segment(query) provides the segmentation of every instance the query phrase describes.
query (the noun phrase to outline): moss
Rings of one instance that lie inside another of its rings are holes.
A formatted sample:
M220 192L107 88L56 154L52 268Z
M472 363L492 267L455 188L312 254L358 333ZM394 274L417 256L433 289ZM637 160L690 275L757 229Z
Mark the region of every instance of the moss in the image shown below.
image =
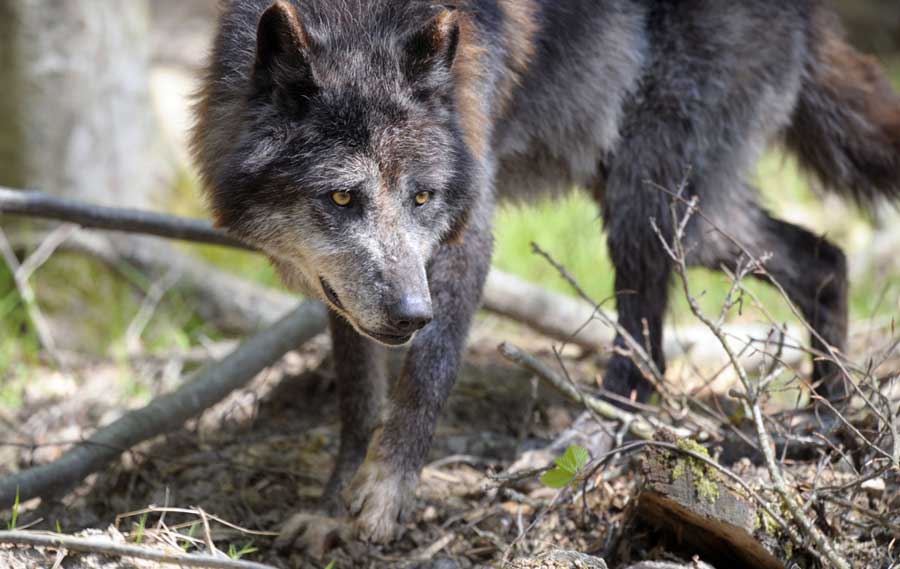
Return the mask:
M685 476L689 468L694 487L699 498L714 504L720 496L718 472L701 460L688 456L682 456L677 459L672 472L672 478L673 482ZM710 456L707 449L695 441L689 438L683 438L676 441L676 446L681 450L695 453L706 457Z
M765 534L775 537L777 537L780 532L779 527L774 518L768 514L765 510L759 508L757 518L754 525L754 531L761 529Z

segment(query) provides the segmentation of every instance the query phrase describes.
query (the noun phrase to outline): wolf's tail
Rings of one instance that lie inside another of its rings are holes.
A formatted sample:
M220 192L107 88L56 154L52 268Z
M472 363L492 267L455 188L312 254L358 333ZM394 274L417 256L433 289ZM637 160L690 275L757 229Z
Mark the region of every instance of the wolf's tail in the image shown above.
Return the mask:
M838 26L827 13L817 14L814 30L813 54L806 66L803 84L791 124L786 133L786 145L797 155L802 165L819 179L825 187L853 199L862 205L870 205L882 198L900 202L900 99L875 59L858 52L845 42Z

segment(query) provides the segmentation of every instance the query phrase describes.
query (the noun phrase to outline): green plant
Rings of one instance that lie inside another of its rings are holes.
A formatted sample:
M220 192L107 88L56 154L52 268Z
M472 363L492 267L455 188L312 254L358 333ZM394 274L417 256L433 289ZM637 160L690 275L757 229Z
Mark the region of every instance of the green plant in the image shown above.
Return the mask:
M587 450L577 445L573 445L568 448L562 457L555 459L555 467L542 475L541 482L546 486L551 488L560 489L564 488L571 484L576 478L577 474L585 467L589 460L590 456Z
M193 545L193 538L196 532L200 522L196 522L189 527L187 535L187 539L181 545L183 551L187 552Z
M19 489L17 488L15 499L12 509L11 518L7 525L7 529L11 531L16 529L19 514L20 504L20 498Z
M253 542L251 541L244 545L238 550L234 544L229 544L228 553L229 558L235 560L239 560L247 555L257 552L258 548L253 547Z
M134 538L134 542L137 544L141 544L143 540L145 532L148 515L146 512L139 518Z

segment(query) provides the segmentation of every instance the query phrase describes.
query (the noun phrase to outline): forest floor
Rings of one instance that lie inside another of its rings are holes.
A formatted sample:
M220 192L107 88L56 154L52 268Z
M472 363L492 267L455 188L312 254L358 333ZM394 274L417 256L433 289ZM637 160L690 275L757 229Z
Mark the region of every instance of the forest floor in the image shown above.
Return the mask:
M621 426L597 424L578 406L539 386L529 373L507 362L496 352L498 334L551 363L550 341L491 318L483 318L475 328L459 380L439 423L429 466L424 469L417 497L418 506L401 539L385 547L338 542L319 560L302 551L274 549L274 533L294 512L312 509L331 467L338 441L338 412L327 338L321 336L197 419L169 435L145 443L59 501L21 504L15 526L49 531L80 532L175 552L210 552L210 545L229 556L284 567L381 568L394 567L454 569L501 566L503 561L555 550L570 550L599 556L613 568L647 560L677 562L695 568L695 557L725 569L724 558L639 515L642 454L624 455L593 474L588 493L559 492L540 483L539 472L500 482L513 471L544 467L571 442L601 453L623 442ZM45 463L59 456L70 443L89 435L96 424L110 422L141 396L115 391L117 367L105 362L84 363L78 384L55 372L35 377L18 412L1 418L17 445L0 447L0 464L22 467ZM853 514L838 520L831 508L818 520L855 567L887 568L898 554L893 543L900 537L900 476L895 472L882 477L876 492L852 492ZM56 566L57 551L0 547L0 567L21 568L58 566L79 569L157 566L149 563L70 553ZM824 471L817 462L786 461L800 489L804 484L839 485L853 476L850 468ZM599 358L565 349L561 362L584 390L594 389L602 367ZM772 487L765 470L742 457L727 465L753 487ZM167 361L146 361L147 371L156 370L160 390L166 390ZM149 507L190 509L186 512L145 511ZM783 539L781 555L791 545Z
M274 549L274 532L296 512L311 509L329 473L337 447L339 418L327 338L318 338L197 419L167 435L143 444L60 500L22 503L15 522L7 511L0 518L8 527L93 535L117 543L140 544L160 551L210 553L210 545L227 556L283 567L462 569L499 566L504 559L527 559L554 550L572 550L601 557L614 569L647 559L701 568L695 556L721 569L736 567L722 552L711 551L639 511L645 453L622 454L578 486L561 492L541 484L539 471L518 477L509 474L544 467L573 443L599 454L628 440L621 425L600 424L584 416L584 409L538 384L531 375L502 358L495 349L501 340L511 341L555 365L551 341L492 318L481 318L473 333L457 386L440 420L430 458L417 493L417 507L400 540L384 548L339 542L319 560L302 551ZM186 373L229 347L220 341L209 350L191 344L190 353L140 356L104 355L73 362L66 372L29 366L13 406L0 397L0 474L54 460L75 442L156 395L173 390ZM810 498L805 510L854 568L886 569L900 561L900 472L894 470L840 494L811 491L839 487L855 476L853 461L826 463L815 460L783 460L794 488ZM844 206L809 198L801 178L772 157L760 173L766 196L797 195L776 211L792 220L807 223L849 245L856 263L852 304L856 318L879 313L884 321L897 313L897 225L887 216L875 239L867 221L849 224ZM610 289L611 272L598 267L597 252L604 249L593 204L580 197L524 215L504 209L498 224L498 261L501 266L552 287L567 287L552 270L528 253L531 240L549 247L576 276L583 275L599 299ZM179 160L185 160L186 100L210 41L214 0L159 0L152 3L160 29L154 49L154 84L163 126ZM110 557L0 546L0 568L62 567L73 569L156 567L153 563ZM584 391L596 390L605 358L564 349L561 361ZM772 481L762 466L733 453L719 461L771 500ZM724 373L707 399L739 424L742 420L727 395L730 384ZM691 362L672 361L668 375L674 382L703 380ZM853 353L868 354L872 345L889 343L882 327L876 333L857 336ZM777 539L782 561L810 567L800 551L790 556L790 541ZM766 410L772 417L785 410L791 397L782 393ZM89 303L78 296L70 313L83 320ZM883 363L879 376L896 377L900 361ZM111 296L103 289L102 317L109 321ZM566 567L579 565L526 564L517 567ZM697 288L716 291L711 277ZM228 252L227 265L235 266L235 254ZM701 301L718 304L716 293ZM200 204L196 198L171 201ZM185 191L197 196L194 182Z

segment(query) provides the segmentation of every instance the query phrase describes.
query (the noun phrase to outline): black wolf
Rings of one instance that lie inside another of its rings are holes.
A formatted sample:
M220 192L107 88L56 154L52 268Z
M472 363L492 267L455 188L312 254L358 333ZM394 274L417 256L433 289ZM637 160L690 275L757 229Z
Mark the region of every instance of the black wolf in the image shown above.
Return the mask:
M818 333L813 348L844 348L847 323L846 260L840 249L818 235L770 216L757 202L751 182L754 165L768 144L782 142L824 186L866 205L900 197L900 102L874 61L847 46L828 7L815 0L310 0L234 0L226 3L197 111L194 148L217 223L266 251L288 284L329 304L341 403L342 437L337 464L322 503L332 513L348 507L362 538L390 540L428 451L436 418L452 386L491 257L491 221L495 198L580 187L591 191L601 206L613 263L620 323L631 335L643 339L645 327L655 363L664 369L661 341L672 264L649 220L654 219L664 239L673 235L669 197L658 189L684 186L687 197L697 197L706 218L695 218L688 229L690 263L716 269L733 268L742 251L713 228L726 227L752 255L772 254L766 266ZM606 375L606 389L644 401L652 390L631 360L616 355ZM402 374L392 385L383 413L384 346L411 344ZM845 384L831 363L815 363L814 380L828 397L841 397Z

